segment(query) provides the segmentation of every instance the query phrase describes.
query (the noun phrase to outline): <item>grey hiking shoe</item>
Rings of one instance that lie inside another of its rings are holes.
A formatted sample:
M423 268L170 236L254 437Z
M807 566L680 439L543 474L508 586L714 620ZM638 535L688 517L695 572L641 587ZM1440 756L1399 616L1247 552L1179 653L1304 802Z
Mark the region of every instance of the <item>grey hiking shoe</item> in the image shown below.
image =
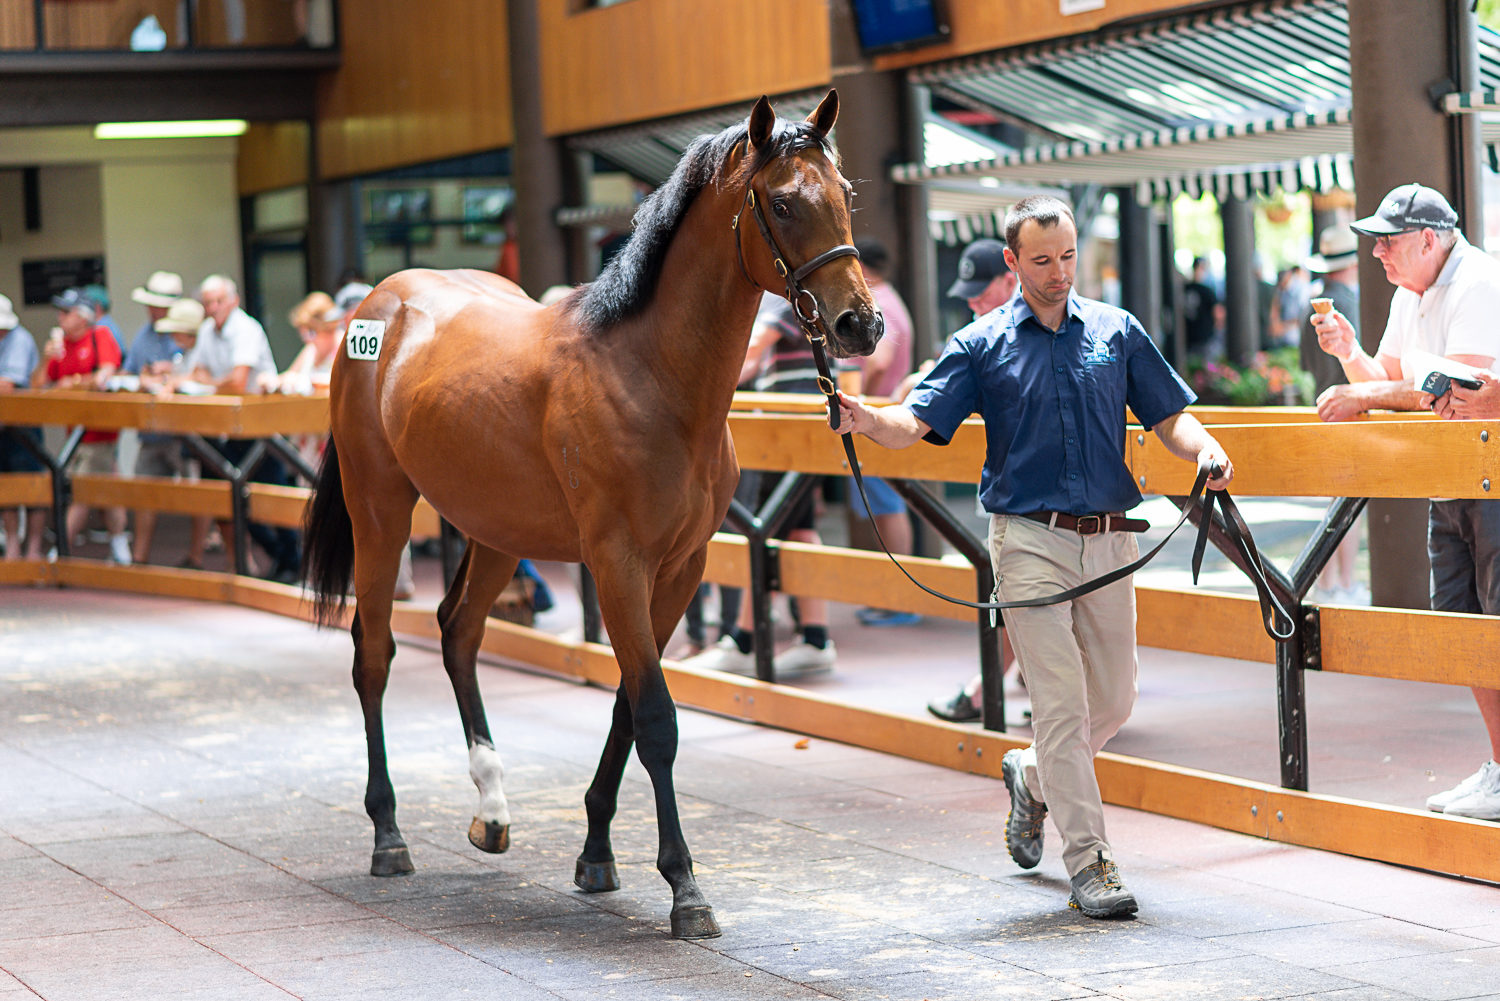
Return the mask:
M1024 781L1021 749L1012 749L1004 754L1002 761L1002 775L1010 793L1011 808L1006 820L1005 837L1009 853L1018 866L1024 869L1034 868L1039 864L1043 849L1043 825L1047 812L1046 805L1031 795Z
M1136 900L1123 884L1117 867L1113 860L1104 858L1100 851L1097 861L1089 865L1071 878L1072 893L1069 900L1069 906L1079 910L1087 916L1096 918L1128 916L1135 913L1138 908Z

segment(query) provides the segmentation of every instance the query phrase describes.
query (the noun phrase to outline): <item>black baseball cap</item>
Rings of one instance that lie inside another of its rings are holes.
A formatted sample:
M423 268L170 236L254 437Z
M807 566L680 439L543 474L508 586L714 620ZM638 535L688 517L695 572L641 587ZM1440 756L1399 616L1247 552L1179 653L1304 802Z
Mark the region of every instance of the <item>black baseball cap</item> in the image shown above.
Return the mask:
M959 263L958 278L948 290L948 296L966 300L980 295L989 285L993 279L1010 271L1004 260L1005 244L996 239L984 238L970 243L963 252Z
M1392 189L1382 201L1376 213L1350 224L1355 231L1370 236L1383 236L1428 228L1443 230L1456 228L1458 215L1443 195L1434 189L1415 183L1408 183Z

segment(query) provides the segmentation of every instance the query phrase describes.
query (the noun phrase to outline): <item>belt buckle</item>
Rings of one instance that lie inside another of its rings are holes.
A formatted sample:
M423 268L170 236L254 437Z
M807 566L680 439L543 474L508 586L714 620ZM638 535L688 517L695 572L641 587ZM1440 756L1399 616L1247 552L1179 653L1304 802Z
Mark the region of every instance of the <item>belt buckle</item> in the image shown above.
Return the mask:
M1098 534L1104 531L1105 516L1095 514L1076 517L1075 530L1078 535L1089 535ZM1088 522L1092 522L1092 527L1085 527Z

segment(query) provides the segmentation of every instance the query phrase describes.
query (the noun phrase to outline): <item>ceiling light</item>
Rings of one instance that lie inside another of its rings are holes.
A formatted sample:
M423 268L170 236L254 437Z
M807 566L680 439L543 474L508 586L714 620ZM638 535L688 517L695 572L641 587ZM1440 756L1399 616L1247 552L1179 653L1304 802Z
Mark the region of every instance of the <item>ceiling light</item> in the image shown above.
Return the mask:
M94 127L95 139L152 139L239 136L247 130L247 121L230 119L226 120L208 120L100 123Z

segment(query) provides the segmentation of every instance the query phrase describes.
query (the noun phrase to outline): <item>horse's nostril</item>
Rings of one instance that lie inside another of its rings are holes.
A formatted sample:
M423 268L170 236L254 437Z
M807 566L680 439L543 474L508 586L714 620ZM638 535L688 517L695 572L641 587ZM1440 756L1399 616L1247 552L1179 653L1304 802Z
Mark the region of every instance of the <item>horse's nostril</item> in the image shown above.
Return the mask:
M855 310L847 310L839 315L834 325L834 331L841 344L852 347L866 342L873 346L883 332L883 318L878 312L866 320Z

